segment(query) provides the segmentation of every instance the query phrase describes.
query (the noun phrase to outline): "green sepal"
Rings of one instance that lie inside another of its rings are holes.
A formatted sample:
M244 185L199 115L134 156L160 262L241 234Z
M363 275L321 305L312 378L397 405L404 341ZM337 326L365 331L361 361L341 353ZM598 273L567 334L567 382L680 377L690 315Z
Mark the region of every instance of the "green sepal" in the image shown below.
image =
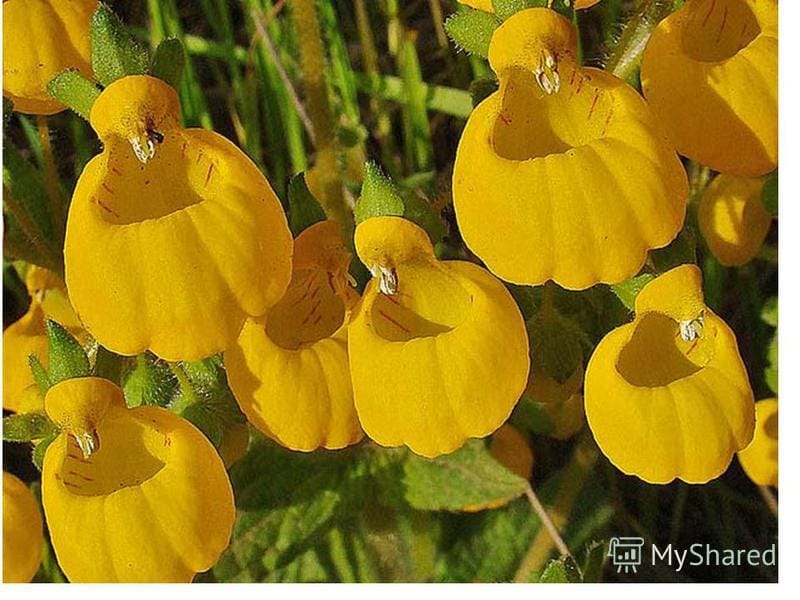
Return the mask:
M496 16L502 20L505 20L516 13L524 9L546 7L548 0L491 0ZM556 3L562 0L554 0Z
M446 32L458 49L487 59L491 38L499 23L498 19L491 13L462 6L459 11L449 16L444 25Z
M33 378L41 394L44 396L51 385L49 374L36 355L29 355L28 359L28 363L32 373Z
M290 180L288 187L289 221L290 228L294 237L296 237L304 230L315 223L326 220L326 215L320 204L310 191L307 185L304 173L299 173Z
M155 50L150 66L149 71L152 76L157 77L170 84L173 88L178 89L181 81L182 74L186 64L186 53L183 45L180 39L173 37L162 40Z
M101 4L93 15L91 23L91 61L94 75L103 86L107 86L113 82L125 76L146 74L150 63L149 53L145 45L138 41L123 25L119 19L108 6Z
M626 308L630 310L634 310L636 298L645 285L655 278L652 274L644 273L630 278L620 283L611 286L612 290Z
M47 85L47 93L86 120L89 120L93 104L100 95L100 91L94 83L85 77L78 70L65 70L56 75Z
M3 440L13 442L28 442L45 438L51 435L56 429L55 424L42 412L27 412L29 413L13 414L3 418Z
M368 161L365 165L361 195L354 207L355 222L359 224L369 218L380 216L403 216L405 207L401 196L397 188L390 178L385 175L377 165Z
M91 370L89 360L82 346L67 330L55 321L48 319L44 322L48 340L48 369L49 381L51 386L67 379L90 376Z
M144 405L166 406L174 394L177 387L177 381L166 362L148 353L143 353L135 357L133 367L128 370L122 378L122 387L127 407L133 408Z

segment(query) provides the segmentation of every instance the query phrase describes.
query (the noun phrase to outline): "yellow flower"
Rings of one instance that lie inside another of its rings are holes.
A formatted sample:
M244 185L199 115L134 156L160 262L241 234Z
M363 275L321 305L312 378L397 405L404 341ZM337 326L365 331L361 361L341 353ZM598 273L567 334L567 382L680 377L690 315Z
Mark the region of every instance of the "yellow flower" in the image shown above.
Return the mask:
M778 402L777 398L771 398L756 402L756 425L755 434L751 443L743 450L738 453L739 460L746 474L757 485L778 487Z
M358 256L374 275L353 315L349 330L349 355L356 408L363 428L372 439L384 446L407 445L413 452L429 458L456 450L469 438L487 436L505 422L525 387L529 366L528 341L522 315L505 287L482 268L464 261L437 261L427 234L410 221L396 217L372 217L356 228L355 241Z
M472 8L480 10L491 13L494 13L494 8L491 0L457 0L462 4Z
M38 569L41 561L43 544L43 531L42 518L39 506L33 494L26 484L10 473L3 471L3 583L26 583L31 581Z
M351 255L346 249L337 223L329 220L314 224L302 232L295 241L293 276L285 296L263 318L247 320L236 345L224 354L224 358L230 386L248 420L261 431L290 449L308 451L322 447L336 449L358 442L363 436L354 407L347 352L347 324L350 310L359 296L350 288L348 271Z
M573 4L575 9L577 10L589 8L600 2L600 0L574 0Z
M585 406L588 423L601 450L618 469L652 483L668 483L676 477L690 483L704 483L718 476L726 470L734 453L746 446L752 438L754 423L753 395L734 335L726 323L703 304L700 269L693 265L681 265L647 283L635 300L635 321L612 330L598 345L587 367L585 386Z
M65 247L66 280L71 300L86 328L102 345L119 354L134 355L148 349L166 360L196 360L224 350L234 343L247 316L260 316L283 295L291 274L291 238L280 203L264 177L238 147L212 131L180 128L178 98L174 89L161 80L147 76L129 76L113 82L101 94L91 110L91 123L104 144L104 151L86 166L76 186L68 218Z
M71 582L189 582L196 573L210 569L229 542L235 514L232 491L222 461L206 438L190 423L165 409L150 406L126 409L121 390L111 382L96 377L64 380L51 388L45 398L46 413L63 430L46 451L42 476L42 492L46 519L59 565Z
M755 177L774 170L778 160L778 5L777 0L690 0L656 27L644 52L641 69L642 86L645 97L681 154L721 172L737 175Z
M761 197L763 182L758 179L744 178L721 174L708 186L701 199L698 208L698 217L700 229L711 251L720 263L726 266L739 266L747 263L758 253L770 228L772 218L763 205Z
M87 77L92 78L90 62L90 23L92 15L98 5L97 0L8 0L3 2L3 94L13 102L15 110L22 113L48 115L64 110L64 106L47 93L46 86L53 77L65 69L76 69Z
M491 437L489 449L492 456L513 473L526 480L530 479L534 464L534 456L529 442L521 432L511 425L505 424L498 429ZM486 503L470 505L463 508L463 512L475 512L499 508L507 504L517 496L509 498L500 498Z
M481 103L471 114L458 147L453 176L454 203L460 230L468 246L501 279L520 284L541 284L550 279L569 289L583 289L600 282L615 283L635 275L644 263L648 250L665 246L678 234L684 219L688 186L685 173L674 151L657 135L654 120L643 99L625 82L602 70L581 67L576 61L576 30L569 21L549 9L528 9L511 16L493 33L488 58L500 81L500 89Z
M48 343L44 323L45 318L49 318L59 323L83 341L86 341L80 323L73 311L66 293L65 284L58 275L40 267L30 266L26 275L26 286L31 297L31 304L25 315L3 331L3 408L15 412L23 412L23 403L30 407L31 403L25 400L25 390L35 383L29 364L29 356L34 354L45 368L48 364Z

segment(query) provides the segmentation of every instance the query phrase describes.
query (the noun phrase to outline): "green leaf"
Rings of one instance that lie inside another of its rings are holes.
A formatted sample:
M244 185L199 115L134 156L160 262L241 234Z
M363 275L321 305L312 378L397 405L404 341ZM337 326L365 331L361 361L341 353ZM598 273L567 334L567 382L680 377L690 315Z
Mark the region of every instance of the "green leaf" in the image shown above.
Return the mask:
M12 143L5 143L3 149L3 189L4 213L7 229L4 241L4 245L10 256L30 262L57 272L62 271L63 259L59 237L56 233L55 221L63 225L66 219L66 207L52 207L44 182L43 175Z
M122 378L122 387L126 403L131 408L144 405L166 406L174 394L177 386L177 381L171 372L167 363L151 354L146 353L136 356L134 366Z
M564 318L556 316L548 319L542 318L536 319L528 324L531 346L530 351L533 367L542 371L560 383L566 382L574 373L583 359L583 353L580 341Z
M91 371L88 357L80 344L67 330L55 321L48 319L44 323L48 338L48 371L50 386L54 385L66 379L89 376Z
M500 19L505 20L514 14L522 10L530 8L543 7L547 7L547 0L492 0L492 4L496 14ZM556 0L556 2L560 2L560 0Z
M551 561L544 570L539 579L539 583L581 583L581 578L580 573L573 559L568 556Z
M424 510L459 510L469 505L481 504L500 499L514 498L524 493L528 486L528 482L510 471L491 456L483 440L470 440L462 448L451 454L432 459L428 459L415 455L410 455L405 466L404 482L406 489L406 498L412 507Z
M178 89L180 85L181 79L186 63L186 54L182 42L177 38L172 37L162 40L155 50L150 66L149 72L152 76L157 77L170 84L173 88Z
M60 432L56 430L37 444L34 448L32 454L32 461L38 470L42 472L42 467L46 451L51 443L57 438Z
M55 426L52 422L44 413L38 412L29 412L31 413L13 414L3 418L3 437L4 441L18 442L28 442L48 437L55 430Z
M451 15L446 21L444 26L447 33L458 48L487 59L491 37L499 24L498 20L493 14L463 6L458 12Z
M778 332L776 331L771 340L767 349L767 359L768 365L764 371L764 376L766 384L773 393L777 395L779 382L778 373Z
M596 541L589 544L586 549L585 554L583 570L583 583L600 583L602 580L603 570L607 556L607 549L604 541Z
M365 497L365 484L368 471L364 455L356 449L335 452L319 451L312 453L291 452L266 439L252 443L250 452L232 468L231 475L238 511L231 543L213 570L219 579L227 581L262 581L267 579L272 571L284 567L314 546L337 524L358 514Z
M773 327L778 327L778 311L779 305L777 296L772 296L766 299L762 308L761 317L764 322Z
M778 216L779 197L779 180L778 171L777 169L767 176L762 189L762 202L766 210L773 216Z
M55 76L47 85L47 92L52 96L84 119L89 120L92 106L101 93L96 85L76 70L65 70Z
M636 297L643 287L655 277L651 274L645 273L630 278L620 283L611 286L612 291L629 310L634 310Z
M303 172L292 177L289 183L288 190L289 216L289 222L292 233L296 237L304 230L312 224L326 220L326 214L317 200L309 190Z
M365 166L361 195L354 208L355 221L358 225L369 218L380 216L403 216L405 208L404 202L394 183L385 175L377 165L368 161Z
M117 16L105 4L101 4L92 16L91 27L91 61L94 75L103 86L107 86L113 82L128 75L137 75L146 74L150 63L149 54L146 46L137 40L123 25Z

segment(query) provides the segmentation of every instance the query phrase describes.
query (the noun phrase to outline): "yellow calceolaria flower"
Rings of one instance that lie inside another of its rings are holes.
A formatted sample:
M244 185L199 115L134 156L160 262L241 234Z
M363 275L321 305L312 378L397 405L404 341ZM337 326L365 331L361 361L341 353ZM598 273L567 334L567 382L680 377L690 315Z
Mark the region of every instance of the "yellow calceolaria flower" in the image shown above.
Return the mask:
M687 177L675 152L660 136L655 121L642 97L624 81L602 70L582 67L576 62L577 40L575 26L551 9L537 8L522 11L509 18L494 32L489 49L489 63L500 79L500 89L477 106L468 120L457 151L453 180L453 196L457 219L466 244L498 277L514 283L537 285L551 279L567 289L584 289L601 282L616 283L636 274L645 261L648 250L668 245L683 225L688 191Z
M368 284L349 326L349 352L355 404L362 425L368 436L383 446L405 445L421 456L433 457L457 450L468 438L488 436L506 421L525 387L529 368L528 340L522 315L503 284L477 265L463 261L437 261L428 235L413 222L397 217L373 217L362 222L356 229L355 243L358 256L375 277Z
M635 300L635 321L612 330L598 345L587 367L584 395L587 420L600 449L618 469L652 483L666 483L678 478L689 483L705 483L726 471L734 453L745 447L753 437L754 411L753 395L734 335L726 323L704 305L700 270L694 265L681 265L647 283Z
M53 547L62 570L71 582L190 582L194 575L213 566L229 542L235 515L231 486L223 464L210 442L189 422L161 407L145 406L127 410L120 388L100 377L63 380L48 390L45 400L45 412L62 430L46 451L42 474L43 505Z
M751 443L743 450L738 453L739 460L746 474L757 485L778 487L778 402L777 398L771 398L756 402L756 425L755 434Z
M644 95L680 153L715 170L735 175L754 177L773 171L778 163L778 4L776 0L688 0L683 7L662 21L654 30L643 55L641 77Z
M715 258L724 266L739 266L745 264L754 258L760 249L768 233L773 218L765 209L761 198L763 185L763 180L721 174L715 178L702 195L698 208L698 218L700 230Z
M35 383L29 364L29 356L34 354L45 368L48 363L48 343L44 322L46 317L56 321L85 342L81 325L71 307L63 280L53 272L36 266L30 266L26 274L26 286L31 297L31 303L25 315L3 331L3 408L15 412L23 412L23 405L30 407L30 402L25 401L26 389Z
M529 480L532 474L534 463L534 456L529 442L523 434L513 426L509 424L504 424L491 436L489 447L491 455L500 463L512 472L525 480ZM470 505L463 508L463 512L475 512L499 508L506 505L517 496L509 498L500 498L486 503Z
M119 354L134 355L147 349L167 360L197 360L232 346L247 316L262 316L283 294L290 279L292 240L280 203L262 173L235 145L213 131L180 128L178 97L173 87L151 76L127 76L112 83L100 94L91 111L91 124L105 145L102 153L90 161L77 182L68 218L65 246L66 281L71 300L86 328L102 345Z
M30 114L48 115L64 110L64 106L47 93L46 87L50 80L63 70L75 69L91 79L92 73L90 62L90 23L92 15L98 5L98 0L3 0L3 94L13 102L15 111Z
M462 4L469 7L491 13L495 12L494 11L492 0L457 0Z
M43 540L43 522L38 503L28 486L12 474L3 470L3 583L26 583L31 581L38 569L42 558Z
M350 311L359 296L351 287L348 272L352 254L345 248L339 224L329 220L312 225L302 232L295 241L293 275L285 296L262 318L247 321L235 346L225 353L224 359L230 385L241 408L251 423L264 433L292 450L311 451L319 448L338 449L358 442L363 436L354 405L347 350L347 325Z

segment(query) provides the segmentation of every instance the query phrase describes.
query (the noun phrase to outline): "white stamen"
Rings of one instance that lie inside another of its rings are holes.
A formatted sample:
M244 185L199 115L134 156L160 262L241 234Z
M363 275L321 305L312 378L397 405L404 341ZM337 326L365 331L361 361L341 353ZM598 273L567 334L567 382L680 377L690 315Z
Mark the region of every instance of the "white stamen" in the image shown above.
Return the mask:
M82 452L84 459L88 459L97 448L97 441L95 436L93 433L86 432L74 435L77 444Z
M136 156L139 161L145 164L155 156L155 145L152 139L147 135L145 134L140 136L135 136L129 139L129 141Z
M538 65L534 72L537 83L546 94L550 95L559 91L560 87L560 77L557 70L557 64L553 55L550 51L542 48Z
M703 316L701 315L695 319L680 321L679 324L679 328L681 339L686 342L692 342L701 337L703 329Z
M398 290L398 285L397 274L395 270L380 266L379 286L379 289L382 294L391 296L396 294Z

